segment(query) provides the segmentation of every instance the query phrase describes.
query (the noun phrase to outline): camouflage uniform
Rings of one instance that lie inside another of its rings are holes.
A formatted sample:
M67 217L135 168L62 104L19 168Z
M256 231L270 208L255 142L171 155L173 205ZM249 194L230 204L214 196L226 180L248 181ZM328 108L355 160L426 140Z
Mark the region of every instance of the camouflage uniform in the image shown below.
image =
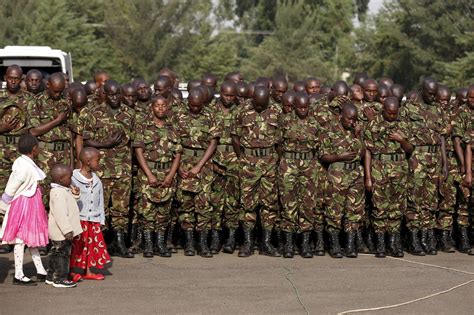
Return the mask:
M157 126L154 122L152 116L148 115L146 120L137 125L136 136L132 146L143 148L146 161L149 168L160 184L169 173L175 154L180 153L182 149L180 141L171 124L167 123L163 127ZM138 175L139 207L137 222L143 226L144 230L148 230L165 233L170 221L170 217L171 203L176 191L176 179L174 179L170 188L153 187L149 187L147 175L139 168Z
M405 152L399 143L388 138L391 132L395 131L403 133L409 142L412 135L406 131L410 130L408 124L401 120L390 122L385 120L380 112L366 127L364 135L364 140L366 147L372 154L371 170L373 185L372 202L374 207L372 211L373 225L376 232L386 232L393 233L400 232L401 222L406 209L408 167L408 163Z
M280 137L279 141L279 145L283 151L279 166L279 171L278 178L280 199L282 206L282 215L281 230L288 232L303 232L312 231L315 219L315 211L318 194L317 183L315 176L315 169L320 169L319 163L315 155L316 150L319 145L319 138L320 126L311 114L303 121L293 112L286 115L280 116L278 129ZM318 202L319 206L323 202Z
M181 204L179 211L179 220L183 230L192 230L195 226L197 231L210 230L213 217L213 211L210 201L211 186L214 179L214 174L208 161L203 167L198 175L194 178L190 178L186 179L179 177L178 182L177 199ZM188 111L178 111L175 119L176 131L180 139L183 149L180 166L181 169L190 170L201 160L211 140L220 137L220 132L214 118L209 112L203 109L199 114L195 115Z
M211 202L214 208L214 217L212 221L213 229L221 230L221 216L225 226L230 229L238 229L240 211L239 202L240 193L239 192L239 176L238 159L232 146L231 129L238 108L234 105L226 114L222 108L224 106L218 101L212 110L215 112L215 119L218 126L221 126L221 136L219 140L219 144L212 160L214 167L213 167L216 177L213 183L212 188Z
M275 146L278 140L278 118L282 112L280 107L270 106L260 113L255 110L250 102L241 104L232 128L232 135L240 137L241 149L241 156L239 161L240 167L240 186L242 211L241 216L241 220L246 228L254 228L257 219L256 212L257 205L261 205L260 215L263 228L271 230L275 225L279 216L278 196L277 187L277 157Z
M327 208L326 211L326 219L328 231L342 229L342 220L344 216L344 231L357 231L361 220L364 214L365 199L364 194L364 178L363 169L359 155L358 155L351 161L331 163L328 168L327 177L327 188L325 196ZM323 131L320 152L320 156L332 154L337 155L347 152L360 152L362 147L362 143L360 139L356 138L353 131L345 130L339 122L334 122L335 124L329 129Z
M100 170L97 172L102 181L104 189L104 202L106 209L106 218L109 219L113 228L122 231L127 228L129 211L131 178L131 155L130 144L134 137L135 115L134 111L127 106L122 104L118 110L113 110L105 102L88 109L84 119L84 141L91 140L101 142L118 132L124 133L121 143L112 148L105 148L99 149L102 157L100 161Z
M410 191L415 193L408 194L408 204L406 216L408 229L431 229L435 227L435 220L438 207L439 178L442 171L442 160L441 156L440 137L445 134L445 124L443 120L441 109L437 106L425 104L419 96L420 101L417 103L406 103L405 108L406 117L402 118L409 122L413 131L413 141L410 141L415 147L410 163L418 164L415 169L410 168L409 182L408 186Z

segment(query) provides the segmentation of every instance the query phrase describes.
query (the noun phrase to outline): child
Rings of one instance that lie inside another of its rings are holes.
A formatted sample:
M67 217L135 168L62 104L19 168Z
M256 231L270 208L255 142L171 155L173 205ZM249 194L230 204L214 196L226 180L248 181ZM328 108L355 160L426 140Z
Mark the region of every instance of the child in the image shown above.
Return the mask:
M99 168L100 152L96 149L91 147L85 147L80 153L79 158L82 166L81 169L74 170L72 180L74 185L80 189L81 195L78 201L81 223L83 230L82 235L74 239L70 265L71 270L75 267L85 270L82 279L99 280L103 280L105 275L99 274L95 274L90 271L91 266L101 270L105 265L111 261L104 240L100 227L105 225L105 219L103 189L101 181L93 171L97 171ZM71 274L73 280L77 281L81 279L81 275Z
M47 215L42 200L41 189L37 183L46 177L44 172L33 161L40 153L38 140L31 135L24 135L19 138L18 149L22 155L15 160L12 167L12 172L9 178L5 191L2 196L2 201L8 205L6 213L0 233L0 237L4 244L14 244L15 276L14 274L13 285L37 285L34 281L25 276L23 272L23 266L24 248L26 244L29 248L31 256L37 271L37 281L44 281L46 278L46 271L43 266L38 249L38 247L48 245L48 236Z
M67 279L69 271L69 259L71 250L72 238L82 233L82 229L79 216L79 210L76 200L79 196L79 189L76 187L70 188L71 184L72 171L71 168L63 164L57 164L52 167L51 172L50 210L48 226L49 228L49 235L52 245L47 278L45 283L51 284L55 287L64 288L76 287L76 283Z

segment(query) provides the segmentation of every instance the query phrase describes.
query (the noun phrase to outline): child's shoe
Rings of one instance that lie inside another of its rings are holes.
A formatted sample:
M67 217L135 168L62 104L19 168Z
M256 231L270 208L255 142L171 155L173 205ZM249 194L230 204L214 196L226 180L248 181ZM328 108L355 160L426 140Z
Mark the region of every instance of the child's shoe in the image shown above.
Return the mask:
M46 278L47 280L47 275L45 274L37 274L36 277L36 282L45 282Z
M77 273L71 272L69 275L70 278L72 282L76 283L82 281L82 277L81 275Z
M36 286L37 284L36 282L24 276L20 279L17 279L15 276L13 279L13 285L30 286Z
M101 274L98 274L91 273L87 274L85 274L81 277L84 279L91 280L104 280L105 278L105 276Z
M53 287L60 288L72 288L77 286L77 284L72 281L68 280L55 280L53 283Z

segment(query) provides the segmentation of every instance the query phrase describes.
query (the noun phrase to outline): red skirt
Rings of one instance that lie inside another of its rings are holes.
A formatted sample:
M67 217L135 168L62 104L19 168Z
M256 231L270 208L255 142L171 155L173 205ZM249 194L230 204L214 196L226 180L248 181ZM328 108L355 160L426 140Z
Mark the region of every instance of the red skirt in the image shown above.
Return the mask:
M100 223L97 222L81 221L83 231L81 234L74 238L72 246L70 265L71 268L76 267L82 269L93 267L101 270L105 264L111 262L101 230Z

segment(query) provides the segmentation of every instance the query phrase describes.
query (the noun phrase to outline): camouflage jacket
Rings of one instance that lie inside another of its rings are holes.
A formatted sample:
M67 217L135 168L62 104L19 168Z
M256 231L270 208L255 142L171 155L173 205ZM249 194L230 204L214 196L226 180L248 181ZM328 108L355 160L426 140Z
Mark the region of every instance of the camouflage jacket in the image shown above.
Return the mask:
M314 103L313 113L316 119L320 125L322 129L326 129L337 123L339 119L339 114L342 107L342 103L350 99L345 96L337 96L330 102L327 95Z
M212 161L226 168L231 166L230 163L237 163L237 156L233 150L232 143L232 139L231 135L232 127L238 111L238 107L234 105L230 108L228 113L224 113L223 106L219 100L217 100L214 106L208 110L213 112L217 126L219 126L221 133L219 141L219 146L214 155ZM231 150L229 151L219 149L223 146L228 146L224 148Z
M319 152L319 156L328 155L338 155L342 154L346 152L360 152L363 147L362 141L356 137L353 130L347 130L338 122L333 125L329 129L324 131L321 135L321 144ZM354 159L348 163L360 161L360 157L358 153Z
M21 92L17 95L13 97L8 97L7 91L3 91L0 95L0 124L7 123L14 119L18 119L18 123L16 125L13 130L4 133L4 135L19 135L23 134L27 132L28 114L27 108L28 100L29 99L26 94L28 92Z
M270 104L265 110L259 113L253 107L251 101L249 101L240 105L240 106L233 124L231 134L240 137L240 142L243 147L248 148L264 148L273 146L279 141L278 130L278 120L283 111L280 108Z
M474 108L472 108L467 105L464 105L459 108L458 113L455 118L453 122L453 131L452 135L455 137L459 137L464 143L469 143L473 144L474 140Z
M413 140L411 130L408 123L400 119L392 122L386 121L383 117L382 113L378 113L375 118L375 119L369 122L364 132L364 142L367 148L373 155L378 154L405 153L400 144L394 140L390 140L389 136L391 132L396 131L403 133L406 139L410 142Z
M358 121L362 123L365 126L369 121L364 112L365 109L369 108L374 110L377 116L382 110L384 106L380 103L375 101L373 102L369 102L363 101L359 104L354 103L356 106L358 110Z
M291 152L307 152L315 149L319 147L319 140L321 129L319 124L313 115L309 114L305 119L301 119L293 112L280 116L278 129L279 131L279 144L284 151Z

